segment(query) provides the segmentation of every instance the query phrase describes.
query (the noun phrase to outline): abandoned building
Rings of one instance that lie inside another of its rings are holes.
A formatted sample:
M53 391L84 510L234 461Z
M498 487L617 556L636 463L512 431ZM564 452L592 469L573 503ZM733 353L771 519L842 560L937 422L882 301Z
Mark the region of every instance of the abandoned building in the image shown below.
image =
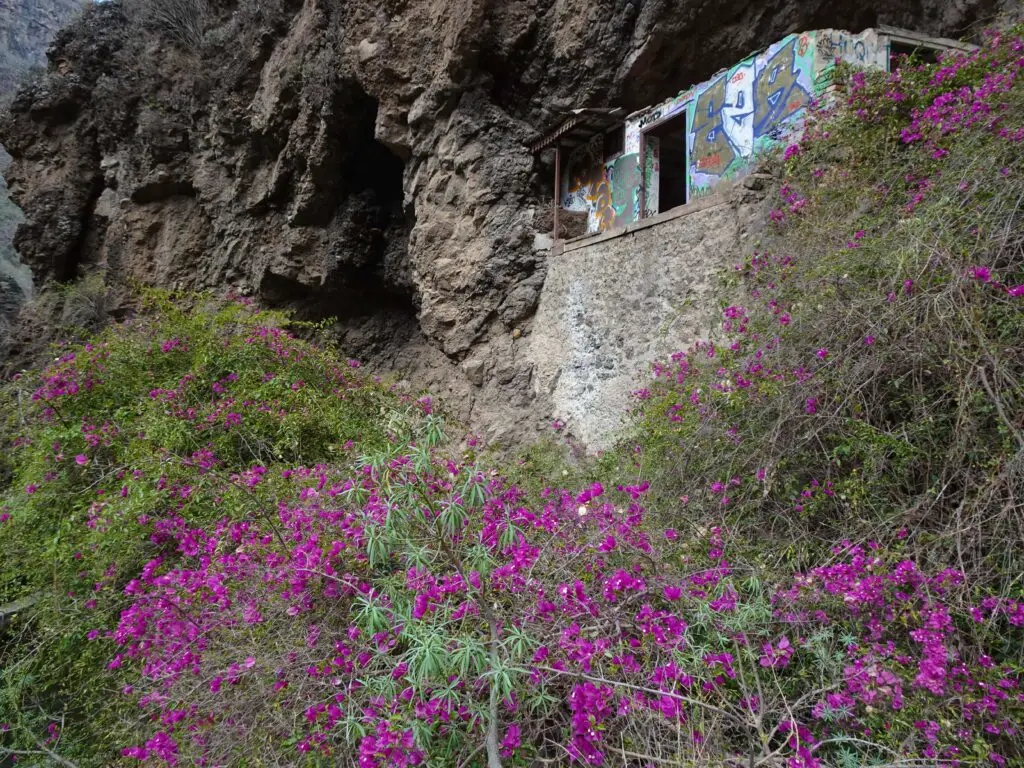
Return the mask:
M535 152L555 150L554 239L569 240L626 228L709 195L719 181L743 175L759 152L795 133L810 102L831 92L836 63L842 60L861 67L888 70L905 54L932 60L941 50L966 50L973 47L953 40L930 38L905 30L881 26L855 34L840 30L824 29L792 34L668 100L625 116L622 109L576 109L530 148Z
M764 221L764 193L722 181L743 176L760 150L792 140L811 101L831 93L837 60L888 71L902 54L932 59L942 50L974 48L953 41L932 39L901 30L879 27L858 34L826 29L791 35L671 99L628 115L614 108L575 110L532 146L536 152L554 151L556 237L538 232L537 245L551 249L527 355L534 364L533 385L549 397L554 411L591 450L608 446L632 401L634 383L649 372L650 364L713 334L714 313L704 311L713 304L719 271L742 261L748 244Z

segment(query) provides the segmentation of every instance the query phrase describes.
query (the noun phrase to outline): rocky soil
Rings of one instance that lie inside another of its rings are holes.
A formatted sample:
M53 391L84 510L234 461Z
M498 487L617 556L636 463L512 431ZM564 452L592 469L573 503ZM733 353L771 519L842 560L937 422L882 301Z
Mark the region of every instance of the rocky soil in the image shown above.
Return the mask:
M199 35L187 35L153 17L145 0L113 1L94 6L59 35L49 55L49 74L19 92L0 134L15 160L8 174L13 195L28 215L15 243L37 280L70 280L98 270L110 285L135 280L160 286L244 292L270 305L296 308L304 317L338 316L337 333L351 354L383 370L405 370L413 387L430 387L489 437L513 443L542 427L551 411L525 351L546 271L545 228L551 169L526 146L567 107L619 105L634 109L671 94L791 31L820 27L861 28L886 23L948 36L961 36L995 10L996 0L739 0L727 6L716 0L244 0L163 0L198 18Z

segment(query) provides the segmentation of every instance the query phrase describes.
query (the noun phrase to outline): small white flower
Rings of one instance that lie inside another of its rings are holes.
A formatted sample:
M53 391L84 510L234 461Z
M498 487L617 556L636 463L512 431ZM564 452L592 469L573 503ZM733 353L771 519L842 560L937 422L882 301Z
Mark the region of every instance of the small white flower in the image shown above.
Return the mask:
M586 515L587 513L587 509L586 505L581 505L578 509L578 515L582 517Z

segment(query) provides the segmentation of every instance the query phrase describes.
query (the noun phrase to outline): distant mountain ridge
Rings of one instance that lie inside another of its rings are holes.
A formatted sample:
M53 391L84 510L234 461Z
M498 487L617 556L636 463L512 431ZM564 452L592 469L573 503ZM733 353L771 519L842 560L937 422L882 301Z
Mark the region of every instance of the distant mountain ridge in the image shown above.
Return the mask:
M0 102L10 97L23 77L31 68L45 65L45 50L56 33L75 11L83 6L82 0L0 0Z

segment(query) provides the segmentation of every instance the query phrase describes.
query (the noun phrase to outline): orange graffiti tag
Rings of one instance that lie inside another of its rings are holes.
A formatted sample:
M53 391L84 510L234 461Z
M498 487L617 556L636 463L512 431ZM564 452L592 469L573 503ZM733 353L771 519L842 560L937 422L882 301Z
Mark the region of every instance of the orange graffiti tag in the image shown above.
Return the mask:
M597 187L593 196L588 198L595 202L596 214L598 221L599 231L604 232L613 227L615 223L616 214L612 204L613 203L611 190L607 179L603 179Z
M745 72L738 72L730 78L730 82L735 83L743 80L745 76Z
M699 169L717 166L722 160L720 153L714 153L704 157L700 157L697 162L697 168Z
M808 49L809 45L809 41L807 35L804 35L799 38L797 50L799 56L804 56Z

